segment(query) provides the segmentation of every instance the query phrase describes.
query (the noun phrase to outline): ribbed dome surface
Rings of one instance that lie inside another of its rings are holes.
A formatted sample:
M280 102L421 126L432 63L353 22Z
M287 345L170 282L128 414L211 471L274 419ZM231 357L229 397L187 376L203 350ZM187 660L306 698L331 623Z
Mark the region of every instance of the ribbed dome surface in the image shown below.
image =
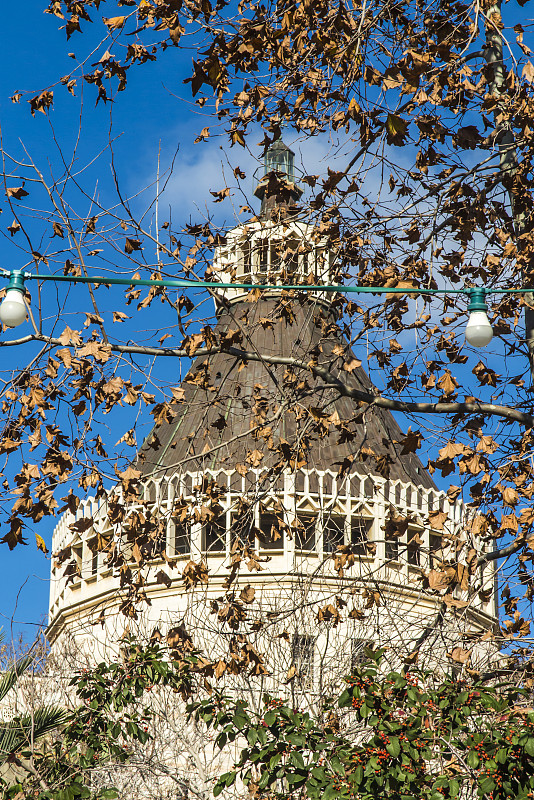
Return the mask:
M403 435L390 412L376 408L360 408L353 399L341 396L306 369L251 360L245 362L228 353L197 357L183 382L184 401L174 406L176 414L173 420L155 427L140 449L137 466L145 476L168 477L175 472L220 468L231 469L238 465L262 467L286 467L337 471L346 458L353 460L350 469L362 474L377 474L427 488L435 487L432 479L414 454L402 455L398 441ZM306 364L312 359L351 386L363 390L371 388L370 380L361 366L355 366L350 372L343 368L355 359L329 311L312 299L287 301L280 297L263 299L253 303L235 303L222 313L214 329L215 339L230 334L235 348L260 355L295 359Z

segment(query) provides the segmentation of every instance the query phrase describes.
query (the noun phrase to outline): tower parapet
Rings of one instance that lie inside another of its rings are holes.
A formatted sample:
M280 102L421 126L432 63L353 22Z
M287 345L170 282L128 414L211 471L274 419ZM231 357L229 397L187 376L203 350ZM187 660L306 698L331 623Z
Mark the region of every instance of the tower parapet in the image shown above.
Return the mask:
M213 271L215 279L225 283L232 282L246 285L216 290L217 294L224 297L227 302L242 301L254 286L268 285L273 286L296 286L303 284L328 284L330 280L332 253L327 248L325 240L318 236L313 226L299 220L289 218L281 221L263 220L251 221L237 227L228 232L225 244L216 248L214 256ZM329 294L317 292L313 297L322 303L329 303ZM281 290L272 289L261 292L264 298L280 295Z
M276 593L276 583L315 577L330 592L341 581L336 565L336 552L350 555L345 581L371 587L381 584L384 597L392 591L398 601L411 605L420 597L422 575L442 561L452 558L465 521L464 504L450 501L444 492L399 481L355 474L341 477L333 470L300 469L295 473L287 471L273 481L268 470L253 469L245 476L234 470L215 469L149 477L144 483L140 503L131 504L122 526L127 525L129 516L154 510L161 522L159 538L153 542L152 567L145 583L147 595L155 609L175 593L181 594L181 569L165 591L157 577L166 560L163 554L185 567L190 560L206 562L210 575L210 596L220 595L230 571L237 544L262 559L263 571L247 578L255 587L270 584ZM49 634L54 640L69 623L69 617L113 606L118 576L94 548L94 536L120 541L128 563L134 568L136 560L127 539L106 520L106 505L87 499L75 514L65 514L54 531L53 547L56 552L71 547L76 565L65 578L64 567L53 569ZM491 563L481 570L476 586L482 593L471 598L469 617L472 625L490 626L495 612L493 595L487 593L494 579ZM202 521L197 512L204 502L203 487L219 488L218 516ZM448 518L444 527L434 528L429 520L441 512ZM177 519L176 507L188 503L190 511L184 519ZM251 503L245 514L241 507L242 497L264 498ZM461 602L469 600L469 592L456 590L453 597ZM443 598L428 598L425 604L438 607ZM88 529L75 523L90 518L94 524ZM402 527L391 533L396 521Z

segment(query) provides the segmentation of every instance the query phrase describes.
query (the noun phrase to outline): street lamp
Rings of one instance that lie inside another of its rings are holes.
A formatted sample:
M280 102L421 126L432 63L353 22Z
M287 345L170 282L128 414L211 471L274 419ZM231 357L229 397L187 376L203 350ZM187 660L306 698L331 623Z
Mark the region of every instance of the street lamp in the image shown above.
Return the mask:
M470 315L465 331L465 337L468 343L475 347L484 347L489 344L493 336L493 331L487 315L486 292L484 288L477 287L467 290L470 300L468 308Z
M26 320L28 313L25 297L24 277L22 271L11 271L10 278L5 297L0 305L0 320L6 327L13 328L21 324Z

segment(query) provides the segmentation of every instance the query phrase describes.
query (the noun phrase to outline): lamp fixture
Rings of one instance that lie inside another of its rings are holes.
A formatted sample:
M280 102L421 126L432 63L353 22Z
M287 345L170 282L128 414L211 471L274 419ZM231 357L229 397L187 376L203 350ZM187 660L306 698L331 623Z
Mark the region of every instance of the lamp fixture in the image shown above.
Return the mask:
M27 305L25 299L24 275L21 271L15 270L10 273L10 279L5 296L0 305L0 320L6 327L13 328L18 326L26 320L28 313Z
M470 300L468 308L470 315L465 331L465 337L467 342L474 347L484 347L489 344L493 336L493 331L487 315L488 308L486 302L486 289L478 287L467 290Z

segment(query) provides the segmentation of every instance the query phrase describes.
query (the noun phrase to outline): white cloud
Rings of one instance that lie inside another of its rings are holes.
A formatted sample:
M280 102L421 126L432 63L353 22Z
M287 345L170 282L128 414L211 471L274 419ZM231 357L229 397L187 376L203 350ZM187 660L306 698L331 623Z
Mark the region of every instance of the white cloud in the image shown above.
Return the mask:
M165 190L160 199L160 219L166 219L170 207L175 226L190 218L195 221L211 218L217 225L230 227L249 216L248 212L239 213L242 206L248 203L254 212L258 210L259 202L253 194L256 183L255 174L262 164L262 149L254 146L264 137L258 129L256 137L252 132L248 139L250 150L236 146L230 147L226 138L215 137L196 145L192 143L192 132L190 127L180 126L167 136L167 141L180 142L177 154L167 143L162 145L160 190L166 182ZM295 151L295 164L301 174L317 174L322 177L328 175L328 168L341 169L349 162L350 156L343 152L324 135L306 138L296 136L294 131L286 130L283 135L284 141ZM157 151L147 157L148 167L145 173L130 176L130 195L138 190L138 186L152 186L143 197L145 205L156 191L155 184L157 169ZM219 191L228 186L231 191L230 199L217 204L209 191ZM245 179L237 180L232 172L238 166L246 175ZM173 161L172 175L167 174Z

